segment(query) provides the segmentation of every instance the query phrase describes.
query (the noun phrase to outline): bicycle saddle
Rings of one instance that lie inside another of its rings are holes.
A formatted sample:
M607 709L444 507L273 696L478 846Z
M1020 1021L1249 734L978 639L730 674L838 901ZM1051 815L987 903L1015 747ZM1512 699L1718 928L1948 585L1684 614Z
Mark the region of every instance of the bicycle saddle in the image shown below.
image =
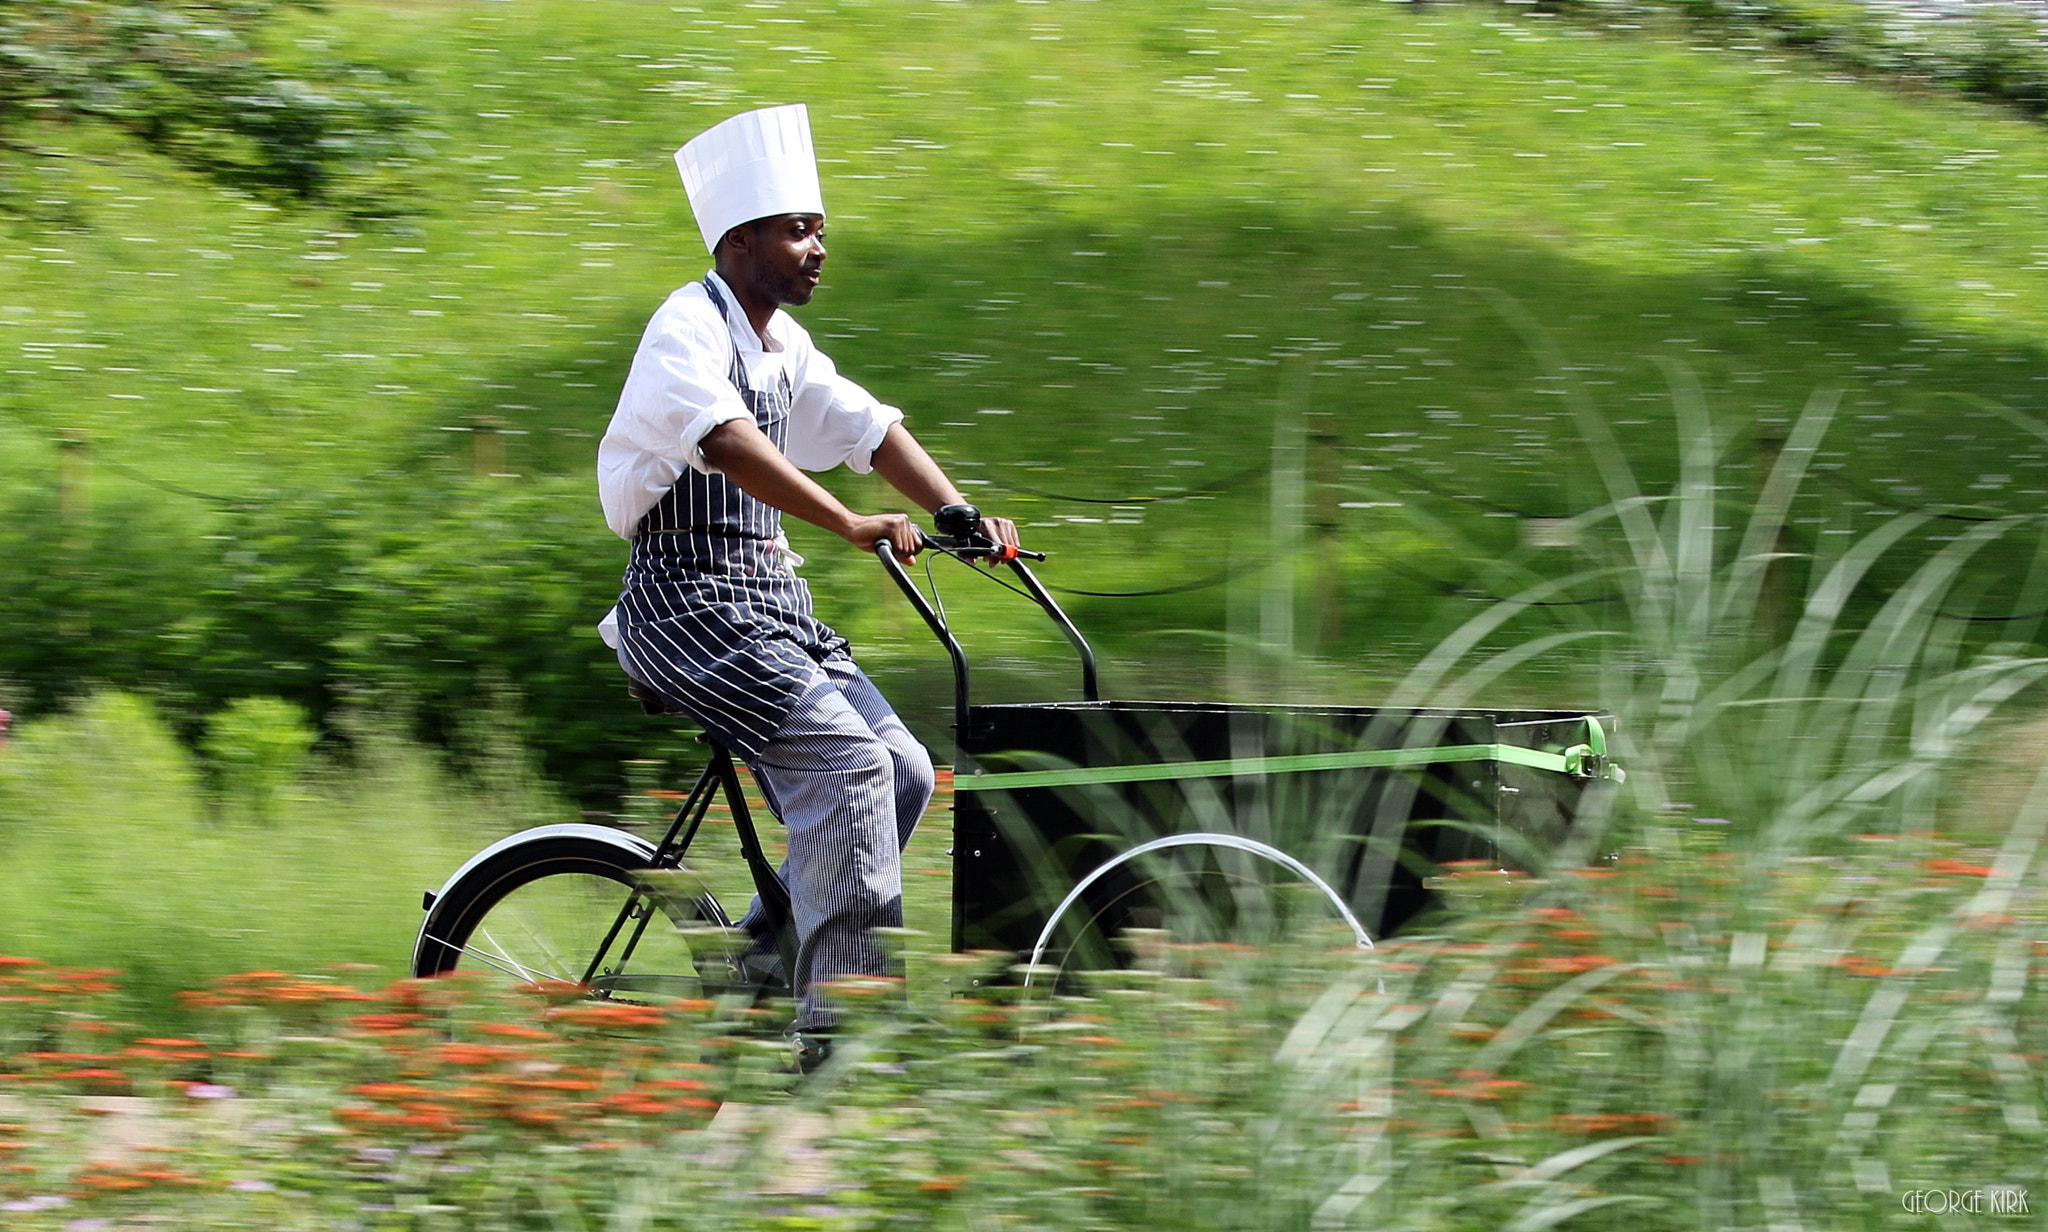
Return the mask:
M670 706L640 682L628 677L628 691L641 705L644 712L651 716L667 716L685 714L683 710Z

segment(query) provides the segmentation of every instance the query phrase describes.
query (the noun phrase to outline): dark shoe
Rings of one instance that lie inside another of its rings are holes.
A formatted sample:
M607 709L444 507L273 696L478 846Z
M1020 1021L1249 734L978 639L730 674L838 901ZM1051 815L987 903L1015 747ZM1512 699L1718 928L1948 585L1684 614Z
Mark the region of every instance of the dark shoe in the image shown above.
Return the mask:
M795 1066L800 1074L809 1075L823 1066L830 1060L833 1049L833 1036L819 1031L793 1031L790 1036Z

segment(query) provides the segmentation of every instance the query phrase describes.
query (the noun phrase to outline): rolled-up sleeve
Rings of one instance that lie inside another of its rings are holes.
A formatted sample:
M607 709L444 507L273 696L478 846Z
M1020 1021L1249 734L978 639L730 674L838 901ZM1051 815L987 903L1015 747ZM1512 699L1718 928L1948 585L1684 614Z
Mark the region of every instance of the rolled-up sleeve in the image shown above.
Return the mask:
M599 489L608 524L621 536L630 538L639 519L669 490L685 465L709 474L716 470L704 461L700 446L705 435L724 422L752 416L727 374L732 348L729 332L709 304L679 292L650 321L627 377L615 414L599 447Z
M902 410L880 401L858 384L838 374L836 366L799 331L792 331L790 360L794 387L786 455L795 465L810 471L824 471L843 463L859 474L872 470L872 456L891 426L904 418Z

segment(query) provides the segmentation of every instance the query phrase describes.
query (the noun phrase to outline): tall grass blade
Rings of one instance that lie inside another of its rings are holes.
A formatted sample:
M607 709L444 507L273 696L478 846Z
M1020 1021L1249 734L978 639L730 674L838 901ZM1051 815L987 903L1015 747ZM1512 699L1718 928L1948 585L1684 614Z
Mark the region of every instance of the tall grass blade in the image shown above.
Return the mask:
M1509 598L1492 603L1443 640L1417 663L1390 695L1388 706L1398 708L1436 705L1434 698L1445 676L1489 636L1523 613L1526 608L1567 592L1586 581L1606 576L1607 570L1587 570L1534 585Z
M1764 483L1731 566L1717 617L1725 634L1742 636L1756 616L1758 600L1767 573L1774 561L1782 558L1776 550L1792 505L1821 442L1832 423L1842 397L1841 390L1816 390L1811 394Z
M1660 1200L1646 1196L1630 1195L1610 1195L1600 1197L1576 1199L1568 1202L1528 1207L1503 1227L1503 1232L1541 1232L1594 1209L1625 1203L1654 1203Z
M1520 1048L1541 1031L1557 1016L1590 991L1635 968L1625 964L1613 964L1582 972L1538 998L1501 1028L1490 1042L1473 1057L1471 1068L1498 1073Z
M1692 662L1709 648L1707 634L1712 622L1717 508L1715 489L1716 453L1712 423L1703 392L1690 368L1677 361L1659 357L1670 386L1680 446L1678 487L1665 513L1665 537L1672 545L1672 620L1669 649L1680 662ZM1699 683L1695 671L1680 675L1681 688L1696 689ZM1682 708L1692 696L1667 695L1667 705Z

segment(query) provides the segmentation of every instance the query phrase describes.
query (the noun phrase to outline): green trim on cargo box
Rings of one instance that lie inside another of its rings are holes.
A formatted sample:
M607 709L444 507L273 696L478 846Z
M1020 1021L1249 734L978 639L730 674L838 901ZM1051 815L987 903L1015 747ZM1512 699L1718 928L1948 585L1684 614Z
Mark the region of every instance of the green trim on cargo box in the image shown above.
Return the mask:
M1106 766L1065 769L986 772L960 776L954 782L955 792L968 792L1221 777L1243 777L1363 768L1407 767L1473 761L1494 761L1563 774L1578 773L1584 746L1558 754L1504 744L1494 743L1381 750L1361 750L1284 756Z

